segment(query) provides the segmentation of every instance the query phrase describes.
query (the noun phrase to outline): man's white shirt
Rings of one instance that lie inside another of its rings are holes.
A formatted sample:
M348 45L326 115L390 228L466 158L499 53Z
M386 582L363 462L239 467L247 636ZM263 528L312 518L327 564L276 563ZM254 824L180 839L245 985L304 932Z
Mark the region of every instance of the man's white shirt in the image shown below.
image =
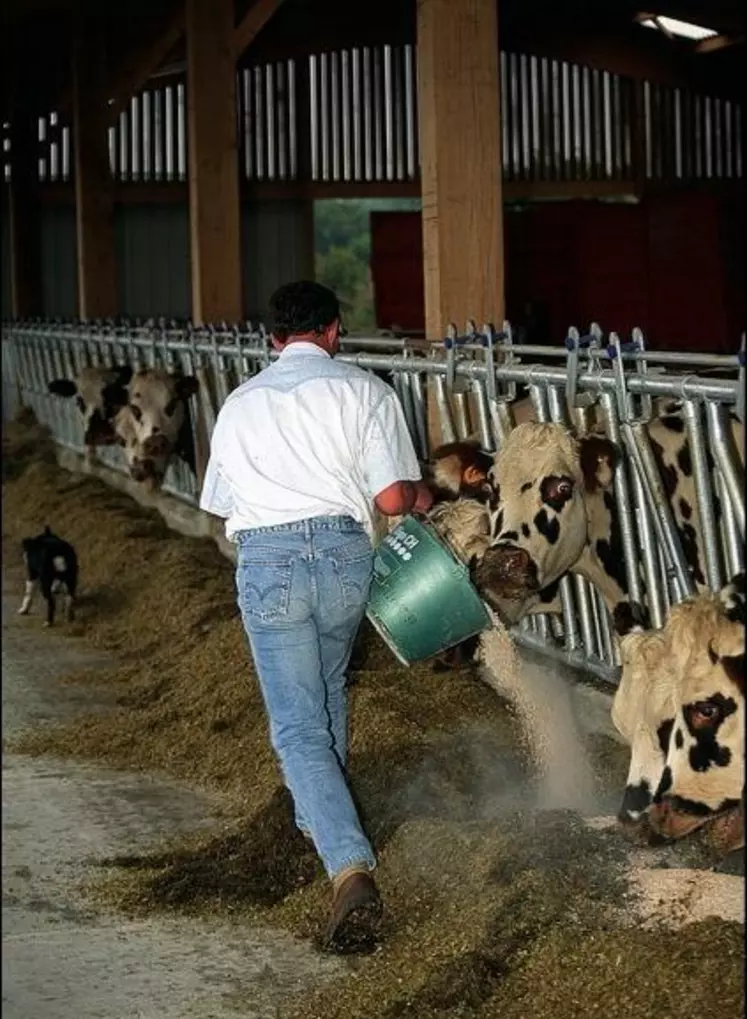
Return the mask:
M373 497L397 481L420 481L421 472L397 394L377 377L357 367L340 362L312 343L297 341L287 346L274 363L232 392L220 410L211 441L211 452L200 500L201 509L226 519L226 536L231 541L239 531L294 522L319 516L348 515L363 525L373 539L374 528Z

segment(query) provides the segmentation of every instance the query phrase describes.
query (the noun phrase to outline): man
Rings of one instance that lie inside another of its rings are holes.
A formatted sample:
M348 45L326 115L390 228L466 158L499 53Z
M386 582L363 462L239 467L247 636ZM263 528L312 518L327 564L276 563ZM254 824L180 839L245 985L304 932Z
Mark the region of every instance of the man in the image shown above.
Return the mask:
M227 519L226 536L238 545L236 578L239 604L270 722L270 737L294 802L296 825L314 844L332 883L332 907L324 942L331 951L363 951L375 942L382 904L371 873L377 861L363 831L345 777L347 739L346 670L357 631L365 609L372 572L373 507L390 516L429 509L431 503L395 392L371 374L333 359L339 349L340 311L336 295L317 283L301 281L281 287L271 298L272 342L280 358L231 394L217 417L200 505L204 510Z

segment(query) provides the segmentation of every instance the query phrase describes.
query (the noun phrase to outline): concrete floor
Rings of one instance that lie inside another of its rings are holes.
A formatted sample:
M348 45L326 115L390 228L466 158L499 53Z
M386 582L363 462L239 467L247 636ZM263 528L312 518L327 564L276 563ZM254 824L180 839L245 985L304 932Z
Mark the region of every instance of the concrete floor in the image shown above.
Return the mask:
M84 764L4 753L2 765L2 929L2 1019L238 1019L279 1019L289 995L342 973L343 962L317 954L307 945L277 931L200 920L172 918L129 921L93 910L80 896L80 884L97 873L93 861L114 854L145 850L166 836L212 825L211 804L182 785ZM58 683L59 675L96 664L100 659L78 641L41 632L41 614L23 618L15 615L23 588L22 578L13 571L2 576L2 693L4 741L29 726L61 719L83 709L106 705L105 697Z

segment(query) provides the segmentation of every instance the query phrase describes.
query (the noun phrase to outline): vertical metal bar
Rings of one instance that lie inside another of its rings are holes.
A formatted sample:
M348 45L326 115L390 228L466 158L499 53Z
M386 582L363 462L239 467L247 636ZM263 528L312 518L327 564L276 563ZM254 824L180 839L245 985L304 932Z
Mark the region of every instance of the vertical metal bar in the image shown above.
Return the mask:
M380 47L372 48L372 72L374 149L375 180L384 180L385 154L384 121L384 112L381 106L384 102L382 80L382 55Z
M652 511L652 520L659 540L665 552L668 566L672 568L682 597L686 597L694 593L694 586L682 548L680 539L657 465L651 449L648 435L640 424L632 425L625 421L620 427L628 451L637 469Z
M148 89L141 94L142 120L141 154L142 166L142 179L147 181L151 180L152 169L151 152L152 139L151 130L151 92Z
M321 179L325 181L330 180L330 155L329 94L328 54L322 53L319 58L320 88L319 86L321 128L320 132L321 154Z
M165 174L167 180L173 180L175 176L174 146L175 138L174 93L174 88L167 85L164 91L165 109Z
M361 51L359 47L354 47L351 52L351 79L352 121L352 142L353 150L352 179L356 181L362 180L363 173L362 128L362 118L363 114L361 96Z
M277 170L277 93L273 63L267 63L264 69L264 87L265 111L267 130L267 180L276 180Z
M573 593L573 586L570 576L566 574L560 579L559 590L561 600L565 643L567 650L575 650L579 645L578 629L576 623L576 616ZM548 422L551 418L548 398L549 394L541 385L530 383L529 388L530 397L535 413L537 421L541 423Z
M493 438L487 396L484 382L479 379L473 379L471 383L474 404L477 416L477 430L481 446L485 450L492 450L496 448Z
M467 393L461 389L452 391L452 396L455 415L456 428L459 439L465 439L469 437L471 429L467 401Z
M733 510L734 520L743 539L745 535L745 471L733 443L729 421L729 414L725 407L714 402L706 401L706 414L712 452L721 473Z
M363 146L365 165L365 181L372 181L374 174L374 150L373 127L373 90L371 60L371 51L369 47L364 47L362 52L363 64Z
M329 54L329 76L331 139L331 178L335 181L340 181L341 157L340 118L340 92L339 55L336 51Z
M598 628L600 637L600 643L604 659L612 665L614 662L614 644L611 633L610 620L606 606L600 593L596 588L592 588L592 608Z
M350 181L352 177L351 96L350 53L344 49L341 54L341 72L340 76L341 88L342 134L342 176L345 181Z
M636 498L637 506L633 509L628 474L624 461L615 473L614 482L614 489L618 512L629 597L634 601L643 604L643 596L638 569L638 558L633 527L633 519L638 517L640 532L642 557L647 586L651 590L650 583L655 574L655 561L653 557L653 536L650 530L650 523L640 517L640 500ZM607 434L612 442L620 449L624 449L613 393L604 393L601 397L602 412ZM636 496L642 494L636 490Z
M529 95L531 115L531 132L530 175L533 179L541 179L542 158L540 138L540 100L541 96L538 77L538 58L532 54L529 58Z
M423 459L427 459L430 452L429 447L427 421L423 382L422 376L420 372L414 372L411 378L411 386L413 401L413 406L417 431L420 442L420 446Z
M433 377L433 382L436 399L436 404L440 423L442 444L449 443L456 441L457 435L446 388L446 383L443 375L437 375Z
M310 132L311 164L311 178L316 181L320 178L320 128L319 105L318 72L318 56L311 54L308 59L309 65L309 110Z
M740 533L735 515L733 503L721 470L717 466L714 476L717 494L721 503L722 509L721 530L722 544L727 580L731 579L738 573L744 570L744 537Z
M510 119L509 66L510 62L508 56L504 51L500 51L500 98L501 120L501 145L503 174L506 179L510 179L511 173Z
M285 74L287 103L287 175L292 180L297 179L298 171L298 154L297 103L296 66L294 59L288 59L285 64L286 70Z
M267 150L267 144L265 120L264 83L261 67L257 66L253 69L254 81L254 98L255 130L254 134L255 150L255 173L258 180L265 180L267 164L266 160Z
M413 48L412 44L405 44L404 49L404 96L405 118L405 155L406 177L411 180L417 176L417 131L415 121L415 76L413 56Z
M138 100L138 96L133 96L130 101L129 142L130 164L131 170L130 179L137 182L140 178L140 113Z
M153 126L154 148L154 160L153 162L155 179L161 181L164 176L164 156L163 145L164 141L163 90L159 88L154 91L153 96Z
M690 400L684 400L683 407L690 445L693 468L693 473L700 518L707 581L712 591L717 592L722 587L722 572L717 537L717 532L712 495L711 480L706 457L706 447L700 405Z
M392 62L392 49L391 45L384 45L383 50L383 74L384 96L384 127L385 171L387 180L393 180L395 176L395 146L394 123L394 80Z
M582 642L587 655L595 655L599 658L599 652L595 638L590 602L589 587L587 580L579 574L572 574L573 589L581 628ZM557 386L547 386L547 401L550 421L568 428L569 422L566 404ZM561 600L565 596L561 590Z

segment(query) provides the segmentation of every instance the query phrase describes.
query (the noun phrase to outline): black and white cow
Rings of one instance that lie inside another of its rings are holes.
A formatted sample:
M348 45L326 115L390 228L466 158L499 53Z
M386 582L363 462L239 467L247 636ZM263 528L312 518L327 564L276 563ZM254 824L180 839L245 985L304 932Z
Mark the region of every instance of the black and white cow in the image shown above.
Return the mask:
M712 827L717 848L725 853L744 845L744 737L745 715L744 682L745 631L744 574L740 574L716 596L710 593L698 595L674 606L663 629L650 632L636 628L621 640L622 676L614 698L612 716L615 727L632 749L629 770L619 818L628 827L647 821L654 833L672 839L680 838L707 824Z
M179 455L195 473L195 450L188 406L188 399L198 391L199 384L194 376L157 369L133 370L129 365L111 369L100 367L83 369L74 380L58 379L48 384L50 392L69 398L74 396L84 422L84 440L87 456L91 458L96 447L116 444L122 446L129 472L133 480L152 488L160 485L172 455Z
M566 571L584 575L601 593L619 636L627 633L636 622L646 622L645 608L630 601L620 525L613 483L621 452L605 435L593 433L577 438L561 425L525 421L512 430L495 459L488 478L494 493L483 517L456 504L440 513L444 519L435 524L443 532L450 521L452 545L472 567L473 579L485 599L506 623L514 623L530 612L559 612L558 585ZM704 577L702 542L690 451L682 411L676 401L663 401L647 430L696 586L702 589ZM744 436L742 424L732 415L732 436L739 455L744 463Z
M122 446L130 475L134 480L152 488L161 484L172 455L179 455L195 473L195 450L188 401L198 391L199 383L193 375L186 376L157 369L143 369L133 374L127 387L127 402L118 410L113 422L116 442Z
M120 408L126 404L128 399L126 387L131 378L133 370L130 366L125 365L117 367L86 367L72 380L64 378L54 380L47 385L50 393L67 398L74 398L83 420L84 432L84 442L89 457L96 447L115 444L116 439L113 420Z

